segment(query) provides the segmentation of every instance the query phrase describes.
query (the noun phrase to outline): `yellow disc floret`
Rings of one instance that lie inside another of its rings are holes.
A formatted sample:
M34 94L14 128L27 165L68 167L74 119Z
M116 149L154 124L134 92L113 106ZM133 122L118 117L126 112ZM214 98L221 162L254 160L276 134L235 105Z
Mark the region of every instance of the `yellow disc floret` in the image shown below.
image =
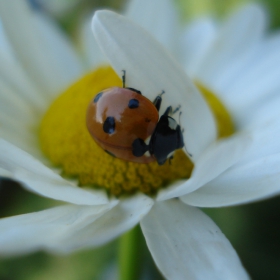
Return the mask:
M186 155L183 150L177 150L171 164L167 161L164 165L160 166L155 162L148 164L143 164L128 162L113 157L104 152L95 142L90 135L87 129L85 119L88 105L92 99L96 94L104 89L116 86L122 87L121 80L110 67L103 67L85 76L74 84L63 93L53 102L43 118L40 128L40 141L42 149L47 156L54 165L62 168L64 177L65 176L78 178L80 186L90 186L94 188L105 188L109 194L118 196L122 194L130 194L140 191L146 194L153 195L160 189L179 179L186 179L190 177L193 168L193 164ZM218 127L232 127L230 119L224 124L218 125L224 121L223 115L229 115L217 98L211 97L211 93L205 89L201 89L202 92L206 93L206 97L214 113L217 113L217 118ZM220 131L220 135L227 136L228 132L225 134Z

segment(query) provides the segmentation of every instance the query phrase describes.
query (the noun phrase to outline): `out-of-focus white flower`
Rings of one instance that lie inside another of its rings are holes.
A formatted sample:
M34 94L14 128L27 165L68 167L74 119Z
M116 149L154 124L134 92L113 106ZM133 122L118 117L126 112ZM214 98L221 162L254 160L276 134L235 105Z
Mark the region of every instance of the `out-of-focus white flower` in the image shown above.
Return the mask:
M33 7L46 10L49 13L57 17L59 17L63 16L68 13L73 11L78 5L81 1L79 0L29 0L29 3L33 5Z
M0 254L9 255L29 252L40 249L56 252L70 252L77 249L98 246L109 241L135 226L139 221L151 253L158 267L167 279L247 279L248 275L243 268L235 251L216 225L204 213L194 206L215 207L239 204L279 194L279 179L280 144L277 139L280 132L278 109L280 99L277 95L280 85L278 80L280 39L278 35L265 36L265 14L261 7L253 5L243 8L222 24L217 24L210 18L197 19L180 32L176 14L168 1L132 1L126 14L133 21L108 11L100 11L95 14L92 25L96 39L110 64L119 75L124 68L129 74L128 84L140 89L150 99L163 89L167 92L162 106L181 104L183 112L181 122L186 129L184 138L195 165L190 179L177 181L158 192L155 198L139 193L129 197L109 199L105 192L78 188L76 182L62 178L49 164L40 149L35 128L55 97L84 73L79 58L67 40L47 18L30 10L23 1L7 0L0 3L1 18L13 49L12 54L16 59L9 59L0 51L0 109L0 175L18 180L29 190L47 197L67 202L65 205L39 212L7 218L0 221ZM215 93L228 109L236 125L236 133L228 138L216 140L216 125L210 109L187 74L194 80L201 82ZM85 41L86 50L93 53L91 63L93 68L105 62L93 39ZM163 44L182 64L186 71L167 53L157 41ZM136 22L149 30L156 39L139 27ZM89 34L86 26L83 34Z

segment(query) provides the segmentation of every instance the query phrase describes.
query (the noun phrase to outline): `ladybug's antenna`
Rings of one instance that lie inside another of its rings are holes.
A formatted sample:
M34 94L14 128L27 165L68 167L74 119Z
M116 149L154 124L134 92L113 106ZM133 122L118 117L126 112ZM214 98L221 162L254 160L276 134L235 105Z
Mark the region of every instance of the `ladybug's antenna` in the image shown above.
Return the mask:
M181 128L181 117L182 111L180 111L179 114L179 124ZM179 108L178 106L173 113L176 111L177 111L177 108L179 110L181 106L179 104ZM182 129L182 134L184 131L184 129Z
M125 88L125 79L126 71L124 70L122 70L123 74L122 76L122 80L123 88Z
M179 105L179 107L178 105L172 113L172 115L176 113L178 111L179 111L181 107L181 105ZM180 116L182 112L180 111L179 118L179 125L180 123Z
M163 89L162 92L157 96L160 96L161 97L165 92Z

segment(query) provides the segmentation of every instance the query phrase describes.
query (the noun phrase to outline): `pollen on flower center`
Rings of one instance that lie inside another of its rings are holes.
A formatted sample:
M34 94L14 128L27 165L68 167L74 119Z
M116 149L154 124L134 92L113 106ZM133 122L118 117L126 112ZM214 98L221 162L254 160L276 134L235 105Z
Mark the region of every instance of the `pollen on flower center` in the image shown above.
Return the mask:
M172 182L179 179L186 179L190 177L193 168L193 164L185 154L184 150L177 150L171 164L167 161L164 165L160 166L155 162L147 164L142 164L124 161L113 157L105 152L97 145L88 132L85 121L87 108L89 103L101 90L115 86L122 87L122 82L113 70L109 67L103 67L85 76L70 87L53 102L42 120L40 130L40 141L42 149L46 155L54 165L62 168L64 177L65 176L78 178L80 186L90 186L94 188L105 188L109 194L115 195L128 194L134 193L138 191L152 195L156 193L158 189L168 186ZM220 104L219 100L213 97L211 93L201 86L198 87L204 92L214 114L217 110L217 116L218 127L232 127L230 119L225 123L220 125L224 119L222 115L228 115L224 107ZM225 136L230 133L222 133L220 128L220 135Z

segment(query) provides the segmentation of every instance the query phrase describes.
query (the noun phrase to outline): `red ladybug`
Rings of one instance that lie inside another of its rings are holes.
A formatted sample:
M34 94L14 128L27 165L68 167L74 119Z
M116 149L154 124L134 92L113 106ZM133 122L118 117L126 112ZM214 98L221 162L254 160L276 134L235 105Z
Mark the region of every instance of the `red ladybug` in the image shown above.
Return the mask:
M88 107L86 121L87 127L91 135L98 145L111 155L124 160L140 163L149 163L156 160L160 166L167 160L172 158L172 153L177 149L183 148L184 144L182 132L180 127L174 119L168 115L172 114L172 106L168 107L163 115L159 118L159 111L162 99L161 96L164 92L156 97L153 103L142 95L140 91L133 88L125 87L125 71L123 71L123 88L117 87L111 87L97 94ZM173 113L179 109L177 108Z

